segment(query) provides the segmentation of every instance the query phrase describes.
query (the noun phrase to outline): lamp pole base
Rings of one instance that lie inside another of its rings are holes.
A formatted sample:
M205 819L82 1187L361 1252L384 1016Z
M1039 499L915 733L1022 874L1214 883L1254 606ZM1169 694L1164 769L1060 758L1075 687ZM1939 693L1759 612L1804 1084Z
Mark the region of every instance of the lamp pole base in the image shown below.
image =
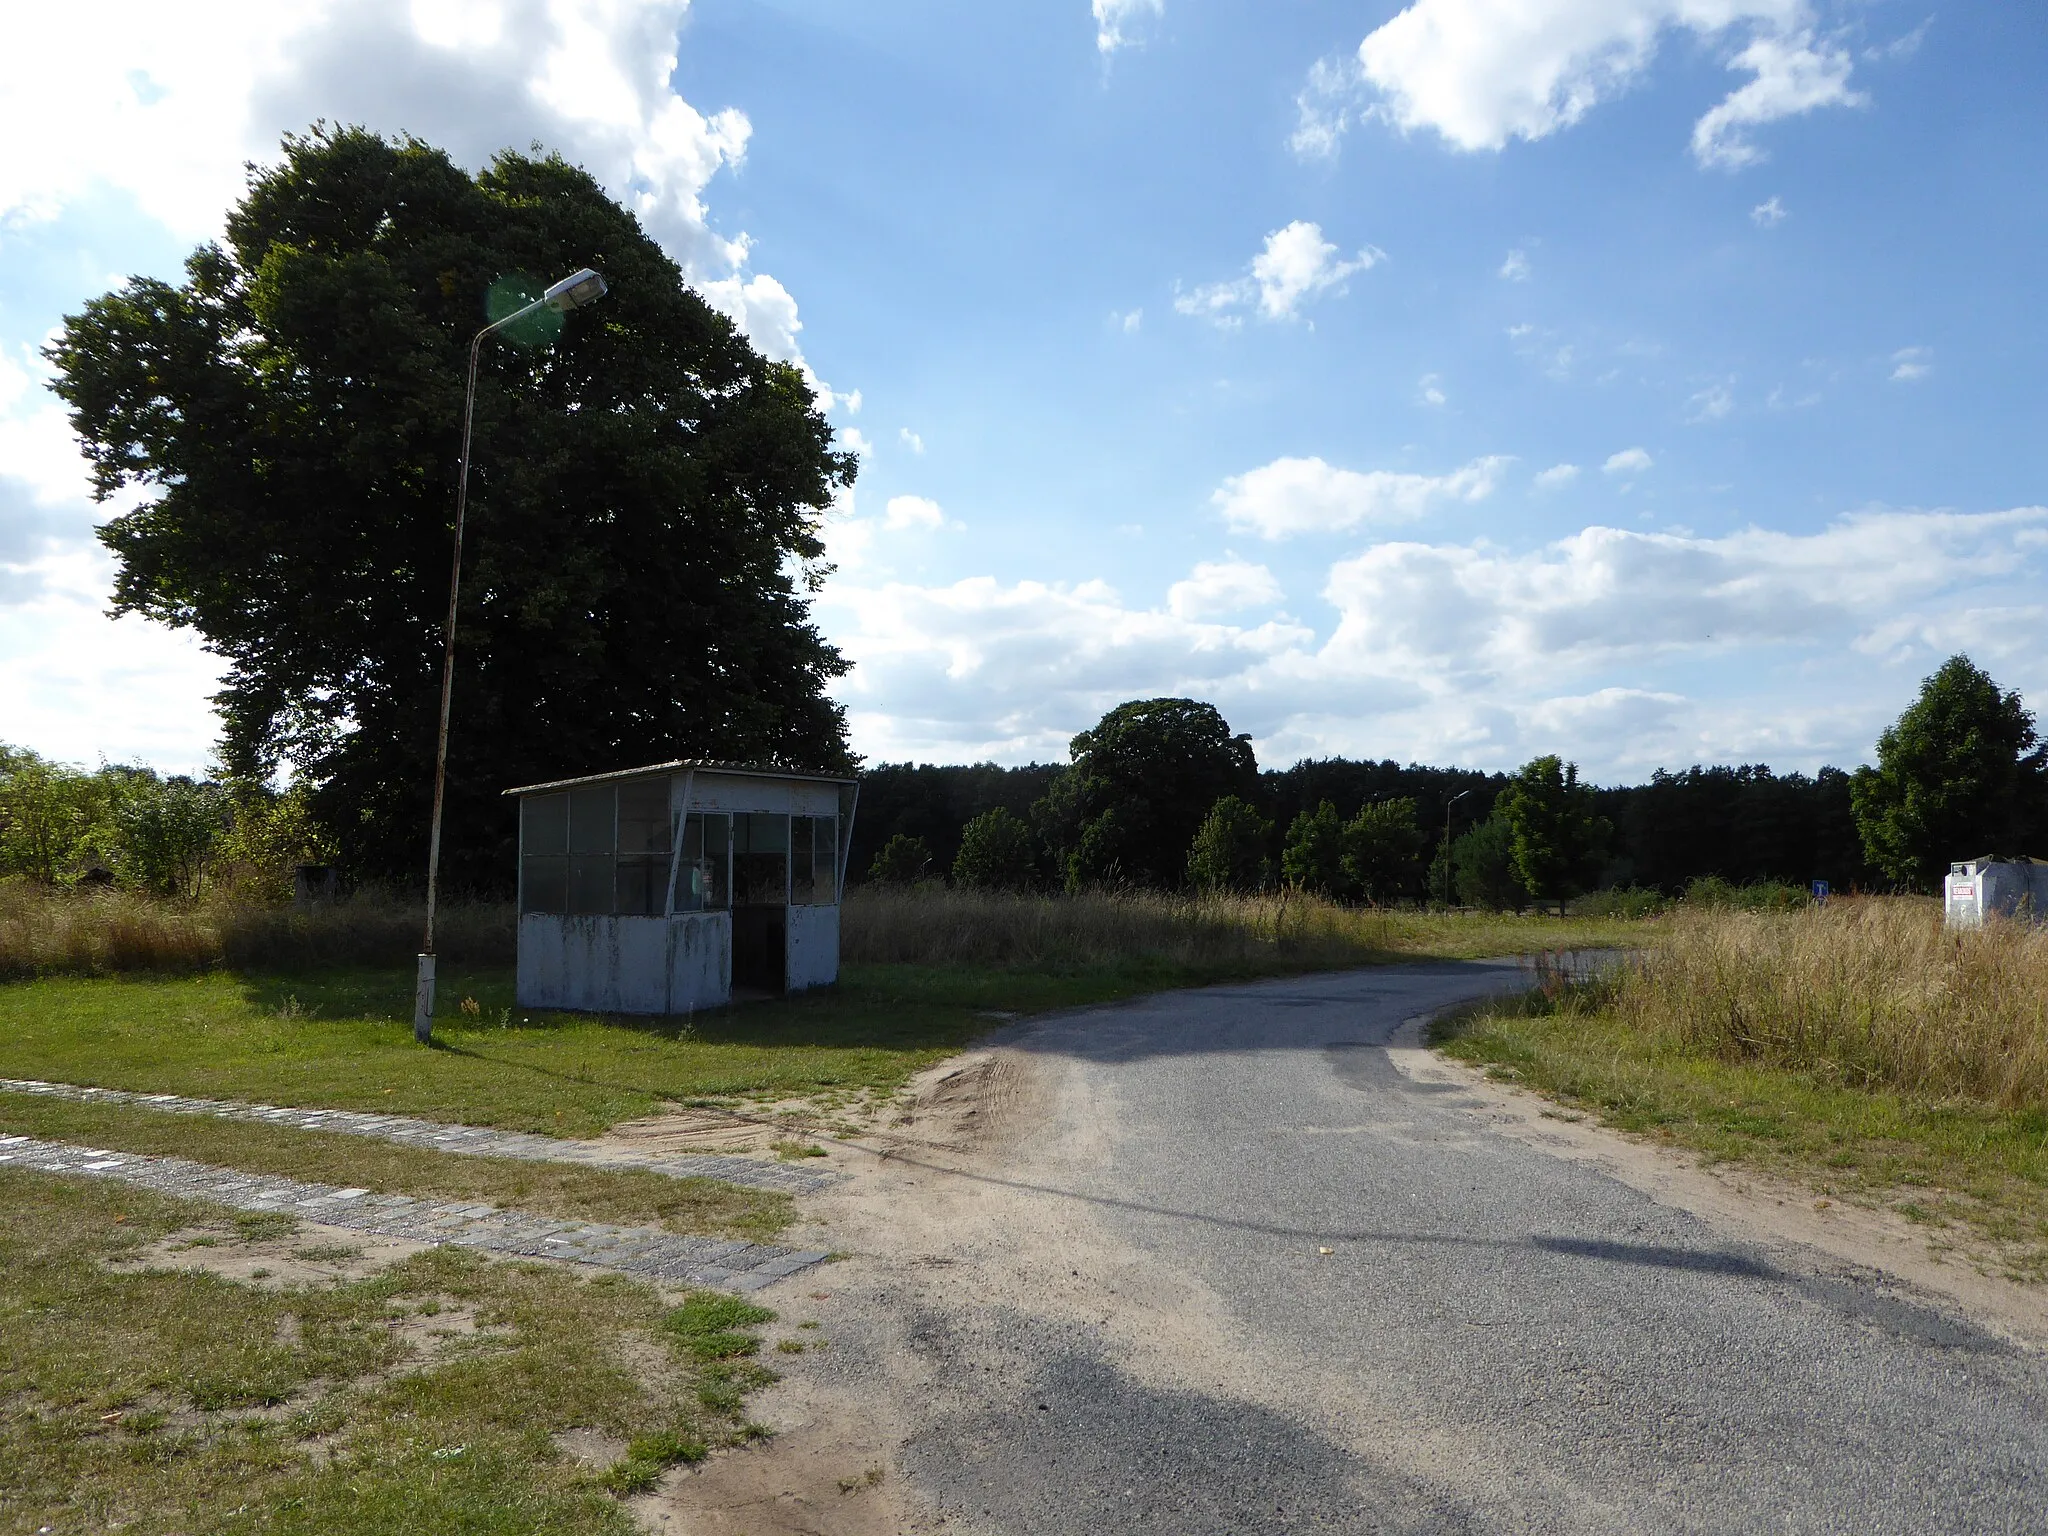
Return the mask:
M433 954L422 953L418 955L413 1031L415 1042L423 1045L431 1043L432 1021L435 999L435 958Z

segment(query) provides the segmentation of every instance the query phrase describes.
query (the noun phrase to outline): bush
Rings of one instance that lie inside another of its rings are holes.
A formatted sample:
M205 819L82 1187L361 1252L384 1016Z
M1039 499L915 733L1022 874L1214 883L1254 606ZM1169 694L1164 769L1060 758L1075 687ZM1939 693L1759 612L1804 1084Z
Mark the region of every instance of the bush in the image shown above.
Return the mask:
M1667 902L1662 893L1652 888L1644 888L1631 885L1593 892L1573 903L1572 911L1578 916L1641 919L1657 915L1666 909Z
M1529 896L1514 868L1512 831L1504 820L1495 816L1459 836L1452 846L1452 862L1456 892L1461 902L1490 911L1512 910L1519 913L1528 902Z
M1038 884L1035 840L1028 824L1005 808L997 807L970 820L963 830L961 846L953 864L952 877L955 884L969 889L1026 890Z
M1766 881L1745 885L1735 885L1717 876L1705 876L1693 880L1687 885L1683 899L1688 906L1703 909L1754 911L1789 911L1803 909L1811 903L1809 893L1800 887L1779 881Z
M926 877L932 861L932 849L923 838L898 833L876 854L868 872L868 880L885 885L911 885Z

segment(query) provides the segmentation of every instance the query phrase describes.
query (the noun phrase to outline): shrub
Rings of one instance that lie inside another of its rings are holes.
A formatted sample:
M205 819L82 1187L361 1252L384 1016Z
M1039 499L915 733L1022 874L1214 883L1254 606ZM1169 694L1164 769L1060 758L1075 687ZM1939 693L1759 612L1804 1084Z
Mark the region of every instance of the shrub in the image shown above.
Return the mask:
M876 855L868 872L868 880L887 885L909 885L925 878L932 861L932 849L923 838L896 833Z
M1736 886L1716 875L1693 879L1686 887L1684 899L1687 905L1696 908L1753 911L1789 911L1803 908L1810 904L1810 896L1803 888L1779 881L1768 881Z

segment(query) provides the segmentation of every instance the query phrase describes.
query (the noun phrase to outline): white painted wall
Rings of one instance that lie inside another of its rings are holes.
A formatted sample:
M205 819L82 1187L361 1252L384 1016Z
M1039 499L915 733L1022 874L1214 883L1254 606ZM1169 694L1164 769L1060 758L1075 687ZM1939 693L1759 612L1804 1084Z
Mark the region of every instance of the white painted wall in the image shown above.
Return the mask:
M2048 864L2004 863L1971 859L1960 872L1951 872L1944 880L1945 923L1950 927L1977 928L1991 915L2013 916L2024 908L2033 921L2048 919Z
M730 1000L731 917L723 911L660 917L522 915L519 923L516 995L520 1007L651 1015L687 1012L722 1005Z
M791 993L837 982L839 965L839 906L793 906L788 909L786 956L786 987Z

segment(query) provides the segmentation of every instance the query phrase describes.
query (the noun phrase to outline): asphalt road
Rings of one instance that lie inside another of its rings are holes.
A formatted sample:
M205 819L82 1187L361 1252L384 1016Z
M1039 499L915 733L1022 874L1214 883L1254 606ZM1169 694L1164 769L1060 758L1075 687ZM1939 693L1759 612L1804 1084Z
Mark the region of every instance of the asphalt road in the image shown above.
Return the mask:
M1797 1246L1748 1246L1607 1176L1494 1132L1468 1093L1411 1082L1382 1049L1403 1019L1503 984L1504 969L1439 963L1176 994L1020 1028L1005 1041L1033 1078L1030 1129L979 1162L899 1164L900 1199L938 1201L918 1259L848 1286L859 1308L835 1326L844 1380L897 1381L896 1471L927 1529L997 1533L1393 1531L2048 1532L2048 1367L1926 1298Z

